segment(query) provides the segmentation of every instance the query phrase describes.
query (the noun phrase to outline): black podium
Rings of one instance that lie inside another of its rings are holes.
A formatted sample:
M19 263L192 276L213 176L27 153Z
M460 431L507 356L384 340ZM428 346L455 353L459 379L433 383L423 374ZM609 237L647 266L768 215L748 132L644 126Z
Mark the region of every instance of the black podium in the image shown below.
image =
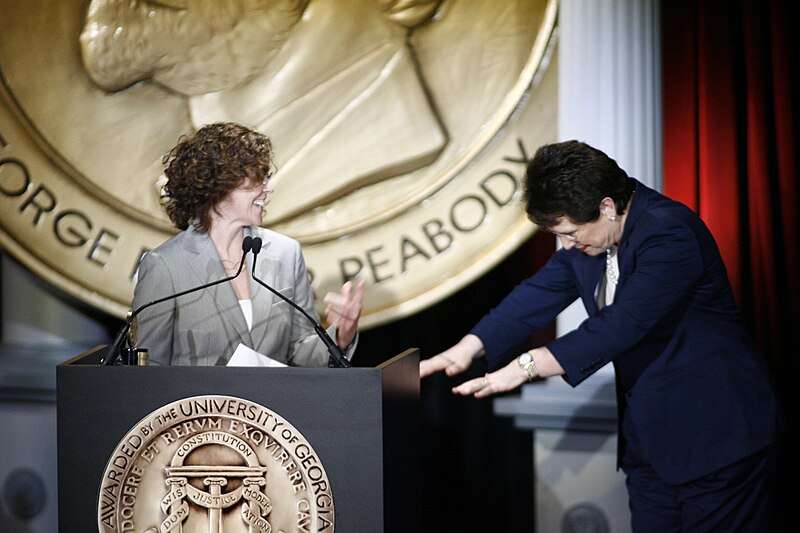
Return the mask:
M187 398L210 395L238 398L266 407L290 423L307 440L323 464L329 481L335 508L335 531L345 533L419 531L418 446L419 395L418 350L408 350L376 368L320 369L294 368L220 367L99 366L100 348L66 362L57 368L57 408L59 531L97 531L99 492L109 460L129 431L147 416L165 405Z

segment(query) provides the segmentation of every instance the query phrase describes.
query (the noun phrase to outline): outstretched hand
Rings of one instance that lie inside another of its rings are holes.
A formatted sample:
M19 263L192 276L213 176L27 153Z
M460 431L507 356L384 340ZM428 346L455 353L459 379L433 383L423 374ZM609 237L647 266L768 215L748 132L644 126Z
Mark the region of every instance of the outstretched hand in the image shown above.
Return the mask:
M358 323L362 310L364 288L365 282L360 280L353 291L353 283L349 281L345 282L339 293L330 292L324 297L326 320L337 328L337 344L344 350L350 345L355 338L358 328Z
M467 335L457 344L435 356L420 362L420 379L437 372L444 370L448 376L452 376L462 372L471 366L472 360L483 355L483 345L481 340L477 337L473 335Z
M452 393L465 396L472 395L477 398L481 398L508 391L516 388L523 384L527 381L527 376L514 358L509 364L494 372L485 374L484 376L467 381L452 389Z
M477 398L482 398L517 388L528 381L528 375L519 364L518 359L514 358L505 366L494 372L488 373L481 377L469 380L452 389L453 394L464 395L472 395ZM547 377L559 375L563 375L565 372L562 366L547 347L539 347L529 351L534 359L536 371L539 377Z

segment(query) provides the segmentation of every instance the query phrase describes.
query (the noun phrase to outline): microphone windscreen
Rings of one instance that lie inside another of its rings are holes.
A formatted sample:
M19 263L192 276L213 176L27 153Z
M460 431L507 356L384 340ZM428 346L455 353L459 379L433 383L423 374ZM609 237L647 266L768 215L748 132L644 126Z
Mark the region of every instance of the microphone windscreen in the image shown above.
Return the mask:
M258 254L260 251L262 244L262 239L259 237L255 237L253 240L252 246L252 250L254 254Z
M243 240L242 247L242 249L245 254L247 253L252 249L253 245L253 238L250 236L245 236Z

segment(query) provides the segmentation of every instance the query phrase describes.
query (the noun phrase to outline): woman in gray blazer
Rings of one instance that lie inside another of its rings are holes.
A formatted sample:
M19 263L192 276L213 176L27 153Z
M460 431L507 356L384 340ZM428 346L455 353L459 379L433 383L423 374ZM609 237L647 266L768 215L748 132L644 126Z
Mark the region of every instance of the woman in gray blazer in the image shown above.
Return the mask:
M132 309L159 298L233 275L238 271L242 256L242 243L245 236L260 237L263 243L256 267L256 277L299 305L318 322L313 296L299 243L291 238L260 227L268 197L274 190L270 181L273 156L271 141L264 135L235 123L216 123L202 127L193 137L183 138L164 158L166 182L162 200L172 224L183 231L144 256L139 267ZM245 271L232 280L155 305L142 311L137 318L137 345L149 349L150 363L164 365L226 365L240 344L282 363L297 366L327 366L328 351L305 317L252 279L252 255L248 255ZM347 281L339 293L325 295L326 311L332 337L349 359L354 349L363 295L363 281L354 287Z

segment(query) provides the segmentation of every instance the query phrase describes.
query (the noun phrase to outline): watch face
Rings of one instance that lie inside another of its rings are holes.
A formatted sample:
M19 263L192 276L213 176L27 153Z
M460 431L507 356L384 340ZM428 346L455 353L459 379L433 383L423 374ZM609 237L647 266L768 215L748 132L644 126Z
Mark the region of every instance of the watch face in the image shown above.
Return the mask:
M518 363L522 366L523 366L530 362L531 362L532 358L531 354L527 352L519 356Z

